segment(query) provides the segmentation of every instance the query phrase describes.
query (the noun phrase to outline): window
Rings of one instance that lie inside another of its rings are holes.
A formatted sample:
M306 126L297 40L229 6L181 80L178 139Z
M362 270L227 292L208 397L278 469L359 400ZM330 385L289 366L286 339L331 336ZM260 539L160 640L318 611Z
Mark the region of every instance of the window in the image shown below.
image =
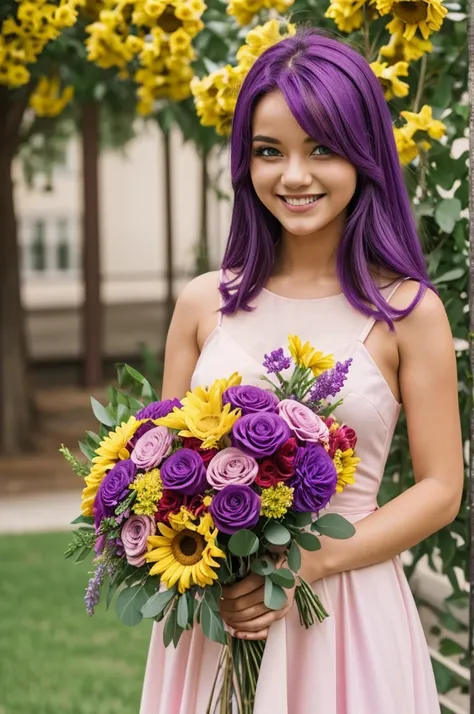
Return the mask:
M45 232L45 221L42 219L38 219L33 222L32 231L32 240L30 245L31 261L32 270L36 272L44 272L46 268L46 255Z

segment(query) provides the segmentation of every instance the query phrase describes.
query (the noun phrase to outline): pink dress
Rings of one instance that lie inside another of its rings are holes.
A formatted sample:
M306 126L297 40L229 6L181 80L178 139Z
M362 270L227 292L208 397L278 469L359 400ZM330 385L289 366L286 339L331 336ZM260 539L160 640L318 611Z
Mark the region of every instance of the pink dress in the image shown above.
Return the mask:
M380 564L331 576L312 585L331 616L307 630L300 626L295 605L286 617L270 628L257 690L254 714L439 714L440 710L428 648L414 600L400 562L397 558ZM260 385L264 354L283 345L286 353L288 334L296 334L319 350L332 353L337 360L354 359L341 396L345 400L336 417L356 429L358 436L357 454L362 460L356 475L356 483L334 498L327 510L340 513L355 523L377 509L377 496L400 407L364 344L374 322L353 308L343 294L317 299L289 299L263 289L256 301L256 310L222 318L204 345L192 379L192 387L210 384L215 378L227 376L236 371L242 374L244 383ZM147 665L140 714L205 714L221 646L207 640L198 626L183 635L177 650L162 645L162 623L154 625ZM390 297L394 290L392 285L385 296Z

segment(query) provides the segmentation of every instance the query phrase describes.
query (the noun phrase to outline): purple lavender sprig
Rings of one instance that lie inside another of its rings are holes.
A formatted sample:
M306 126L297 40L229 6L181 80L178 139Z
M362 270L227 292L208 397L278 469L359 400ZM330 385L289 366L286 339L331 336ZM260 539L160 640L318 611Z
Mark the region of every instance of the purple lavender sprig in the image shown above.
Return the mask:
M325 399L330 396L336 396L343 386L347 378L349 369L353 359L351 358L344 362L337 362L333 368L322 373L318 378L316 383L309 393L309 400L312 402L318 402Z
M269 354L264 355L265 358L263 364L269 374L272 373L278 373L284 370L289 368L291 365L291 358L284 355L283 348L278 349L273 351Z
M92 616L100 598L100 590L107 572L107 565L103 562L98 565L94 574L89 581L86 591L84 599L85 600L87 613Z

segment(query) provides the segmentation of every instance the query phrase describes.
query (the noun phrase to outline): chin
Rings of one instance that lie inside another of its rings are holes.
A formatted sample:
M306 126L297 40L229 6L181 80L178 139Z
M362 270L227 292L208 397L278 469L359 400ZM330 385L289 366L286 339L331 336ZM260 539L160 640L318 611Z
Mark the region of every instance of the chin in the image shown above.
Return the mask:
M280 222L284 229L290 234L296 236L304 237L312 235L321 230L328 224L328 221L311 221L307 220L303 222L300 220L296 221L280 220Z

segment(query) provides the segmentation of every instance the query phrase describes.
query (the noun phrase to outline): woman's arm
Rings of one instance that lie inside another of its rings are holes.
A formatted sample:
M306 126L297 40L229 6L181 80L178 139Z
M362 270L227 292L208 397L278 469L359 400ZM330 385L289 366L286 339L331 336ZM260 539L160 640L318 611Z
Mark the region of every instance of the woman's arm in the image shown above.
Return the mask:
M458 400L456 361L450 326L442 303L432 291L428 290L420 303L411 314L396 325L397 340L400 358L399 381L407 421L410 452L416 484L411 488L356 524L356 533L351 539L340 541L323 537L321 550L304 558L304 576L313 581L331 574L372 565L392 558L415 545L453 520L457 514L460 506L463 484L463 457ZM417 286L406 283L396 294L396 307L407 306Z

